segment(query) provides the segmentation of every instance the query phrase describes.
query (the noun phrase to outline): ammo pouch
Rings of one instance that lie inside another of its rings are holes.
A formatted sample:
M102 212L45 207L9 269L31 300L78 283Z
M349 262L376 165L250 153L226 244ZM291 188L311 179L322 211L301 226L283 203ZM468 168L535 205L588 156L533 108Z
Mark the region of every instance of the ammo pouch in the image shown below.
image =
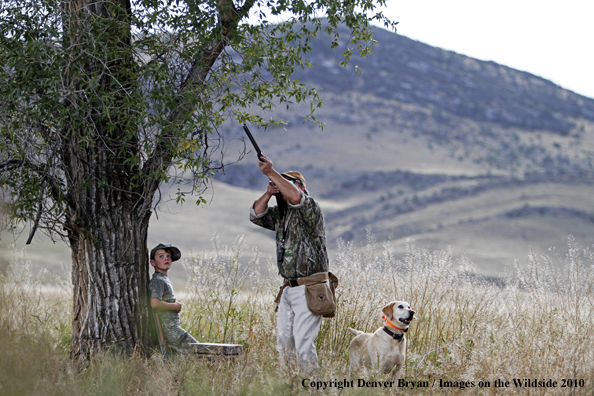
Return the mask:
M335 317L336 305L335 289L338 285L338 278L330 272L325 273L319 273L306 277L291 281L285 281L276 300L277 305L284 288L290 286L305 285L305 295L308 308L313 314L322 316L328 318Z
M311 312L317 315L322 315L323 317L330 318L335 316L336 308L336 304L335 289L338 284L338 280L336 276L330 272L312 275L311 278L323 275L324 279L320 280L315 283L305 283L305 294L308 307Z

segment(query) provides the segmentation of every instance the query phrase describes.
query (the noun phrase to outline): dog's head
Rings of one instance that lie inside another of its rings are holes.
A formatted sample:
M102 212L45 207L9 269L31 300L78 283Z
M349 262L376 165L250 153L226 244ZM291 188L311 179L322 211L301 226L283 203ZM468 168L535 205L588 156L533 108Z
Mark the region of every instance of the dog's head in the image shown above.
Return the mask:
M385 306L382 310L386 318L396 325L398 324L407 329L414 317L414 312L408 303L404 301L394 301Z

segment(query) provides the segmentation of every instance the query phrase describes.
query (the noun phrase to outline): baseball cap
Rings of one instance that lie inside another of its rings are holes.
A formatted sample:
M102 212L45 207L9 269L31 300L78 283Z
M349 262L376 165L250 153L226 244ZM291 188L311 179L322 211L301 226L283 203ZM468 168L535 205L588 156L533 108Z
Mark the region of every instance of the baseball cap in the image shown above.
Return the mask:
M181 254L180 250L176 247L170 244L166 244L160 243L152 249L150 253L150 259L154 261L155 252L160 249L165 249L170 251L171 253L172 258L172 262L179 260L181 258Z
M287 171L289 172L282 173L281 176L286 177L284 178L298 180L305 186L306 182L305 183L305 178L302 176L300 172L296 171Z

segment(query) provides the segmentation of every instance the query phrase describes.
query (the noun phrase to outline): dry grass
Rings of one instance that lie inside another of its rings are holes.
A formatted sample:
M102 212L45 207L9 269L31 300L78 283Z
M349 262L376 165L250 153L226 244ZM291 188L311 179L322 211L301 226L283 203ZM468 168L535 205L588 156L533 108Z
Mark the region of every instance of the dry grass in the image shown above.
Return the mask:
M405 257L395 257L389 241L380 246L370 234L364 248L342 243L331 265L341 282L338 289L339 309L336 318L324 320L317 344L322 368L314 378L319 381L353 380L355 387L342 390L347 394L387 394L401 392L420 394L479 394L520 393L513 379L557 380L557 388L531 388L521 394L593 394L594 367L594 253L580 249L570 237L565 256L536 257L495 283L478 275L472 264L463 258L454 264L449 251L431 251L408 244ZM107 355L97 358L83 373L70 369L68 358L70 323L70 297L63 291L48 292L41 288L40 275L34 276L25 258L19 255L14 256L0 283L0 344L3 348L0 364L0 395L147 395L306 394L312 389L303 386L302 379L311 377L293 368L278 369L275 347L275 315L272 301L279 284L274 264L261 265L257 251L248 252L241 237L232 247L221 246L215 237L214 250L186 259L184 265L188 273L189 298L185 300L182 322L187 330L202 341L242 343L246 354L234 364L213 364L189 358L180 358L164 361L158 353L147 359L137 356L124 358ZM379 379L374 373L348 374L348 326L371 332L381 324L380 307L395 299L409 301L417 313L410 331L405 376L406 381L427 381L429 388L404 390L357 387L358 378ZM563 379L584 379L584 387L561 388ZM508 388L495 388L496 380L511 381ZM336 383L326 393L339 394ZM479 388L479 382L490 382L490 387Z

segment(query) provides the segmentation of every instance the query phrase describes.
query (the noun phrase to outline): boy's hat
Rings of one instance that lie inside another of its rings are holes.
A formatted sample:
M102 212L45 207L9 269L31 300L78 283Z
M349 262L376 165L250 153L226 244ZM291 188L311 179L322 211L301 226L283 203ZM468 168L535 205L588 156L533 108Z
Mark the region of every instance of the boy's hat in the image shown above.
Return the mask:
M301 174L300 172L296 171L290 171L283 173L280 175L286 178L286 179L293 180L299 180L305 187L305 179Z
M181 253L179 249L170 244L166 244L160 243L152 249L150 253L150 259L153 260L155 255L156 251L162 249L169 250L171 253L172 258L172 262L179 260L181 257Z

